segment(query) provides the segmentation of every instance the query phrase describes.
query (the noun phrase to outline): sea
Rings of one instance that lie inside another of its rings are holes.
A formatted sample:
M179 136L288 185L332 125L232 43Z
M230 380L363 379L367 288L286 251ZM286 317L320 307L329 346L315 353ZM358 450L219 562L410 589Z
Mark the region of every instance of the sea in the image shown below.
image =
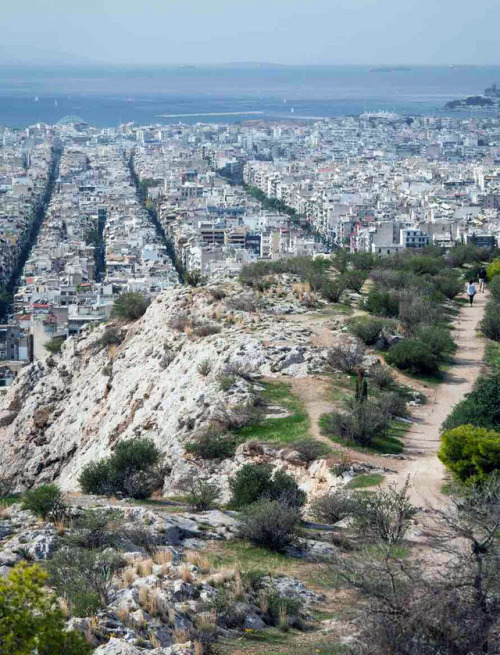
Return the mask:
M164 68L58 67L36 67L4 66L0 65L0 126L21 128L41 122L53 124L71 116L96 126L109 127L125 122L135 122L139 124L164 124L210 122L231 122L249 120L305 120L383 111L404 115L471 116L492 115L480 110L459 114L443 109L447 101L471 95L478 95L494 83L500 84L500 66L421 66L405 67L353 66L285 66L270 65L184 66Z

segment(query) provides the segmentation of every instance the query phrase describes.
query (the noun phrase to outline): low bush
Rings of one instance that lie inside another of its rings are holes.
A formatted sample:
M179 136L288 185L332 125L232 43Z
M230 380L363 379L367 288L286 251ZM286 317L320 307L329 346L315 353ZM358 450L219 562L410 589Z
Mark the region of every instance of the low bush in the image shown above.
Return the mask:
M345 285L343 280L340 277L334 280L326 278L323 282L319 290L323 298L329 302L334 303L340 302L341 297L345 289Z
M500 302L490 302L487 304L484 318L479 322L479 327L482 333L488 338L494 341L500 341ZM500 279L500 275L493 279Z
M216 334L220 332L220 327L214 323L204 322L200 322L195 325L194 330L194 334L199 337L204 337Z
M200 374L204 377L208 376L212 369L212 364L211 360L207 359L204 359L198 364L197 369Z
M392 484L388 489L379 489L375 493L360 495L357 500L353 516L355 523L361 535L390 544L400 543L405 537L410 527L417 510L410 502L408 495L409 478L400 490Z
M311 516L316 520L320 522L332 525L352 515L356 501L354 497L344 490L333 490L328 493L313 500L310 507Z
M213 508L220 498L221 494L220 488L216 484L205 481L198 478L195 478L185 482L182 486L182 489L187 492L187 497L188 503L194 507L196 511L206 511Z
M327 445L325 443L313 440L304 440L293 443L291 447L300 454L302 460L308 463L326 456L331 452Z
M99 609L105 607L109 604L113 575L124 566L125 562L119 554L110 549L104 551L75 548L68 549L63 547L55 553L52 559L47 562L46 567L49 573L51 586L59 596L64 596L68 600L72 614L76 616L91 616Z
M82 490L86 493L110 495L108 494L119 494L139 499L148 498L154 490L160 486L163 480L164 472L161 466L161 453L150 439L135 438L117 443L113 454L109 457L100 461L91 463L84 467L79 479Z
M363 308L368 312L379 316L393 318L399 316L399 302L396 294L391 291L381 291L375 287L370 290L366 299L363 304Z
M136 292L125 292L120 295L113 304L112 316L129 321L134 321L142 317L145 313L150 303L150 302L143 294Z
M328 368L334 372L340 371L347 374L355 374L357 367L361 366L366 354L366 350L363 344L359 341L352 343L346 343L335 346L329 349L327 353L326 364Z
M409 414L407 407L407 402L404 396L396 391L385 391L376 399L376 403L380 412L387 415L391 418L396 418L394 417L402 418L407 417Z
M417 329L416 338L425 345L428 346L437 359L443 360L456 351L457 347L456 344L452 338L449 330L443 327L435 326L428 326Z
M181 312L173 316L170 320L169 325L172 330L175 330L180 332L184 332L187 328L192 326L193 320L187 312Z
M96 343L97 347L101 349L108 346L117 346L122 343L123 339L122 331L118 327L110 326L105 329L103 333Z
M439 275L434 277L433 281L436 288L439 291L447 298L451 300L455 298L459 294L463 291L464 286L461 280L453 275Z
M385 356L386 361L389 365L393 365L402 370L407 370L417 374L432 374L438 372L438 364L437 359L430 346L415 339L405 339L392 346Z
M352 270L346 272L342 274L341 279L345 286L345 288L349 289L357 293L359 293L361 290L367 277L366 273L362 271L356 270Z
M477 427L470 425L463 425L445 432L442 436L441 447L439 453L439 458L459 482L469 484L478 484L487 481L492 474L497 474L500 470L500 432Z
M88 509L81 515L72 518L72 528L70 532L65 534L63 538L64 543L68 546L82 548L90 550L97 550L109 547L115 547L119 544L123 528L123 514L120 510Z
M344 402L343 410L333 412L324 416L322 422L322 430L325 435L340 438L347 442L351 442L361 446L371 446L376 438L385 436L390 424L390 417L386 412L382 411L379 402L368 400L360 403L350 398Z
M44 520L60 521L66 516L67 508L63 500L60 488L55 484L44 484L26 492L23 499L23 508L32 512Z
M488 279L491 283L495 276L500 275L500 258L495 258L487 267L487 273Z
M206 430L199 435L195 440L186 444L186 450L196 456L207 460L226 459L234 456L237 444L236 438L230 434L222 434L216 430Z
M240 526L240 533L242 537L250 540L253 544L267 548L275 552L282 552L295 540L298 525L301 519L301 511L299 507L287 505L277 500L264 499L247 507L243 514Z
M424 324L431 324L440 319L440 305L436 302L432 302L432 298L428 295L423 295L417 290L413 288L402 289L398 294L399 302L399 317L406 334L413 335L418 328Z
M386 390L393 386L395 381L393 373L391 369L380 362L369 368L368 375L370 379L377 388L381 390Z
M15 486L13 478L4 475L0 475L0 502L5 499L7 499L12 496Z
M246 403L231 406L227 405L220 405L214 408L212 414L212 423L222 432L236 431L244 427L254 424L259 418L261 413L259 407L255 406L252 402L244 402Z
M219 301L223 300L226 296L226 292L221 288L217 287L213 287L209 289L210 296L211 295L214 300Z
M264 617L267 623L275 626L280 624L283 618L294 617L298 617L301 607L301 603L300 599L283 596L276 589L272 589L262 594L261 599L261 604L266 610Z
M482 377L478 378L474 390L470 393L459 403L453 407L452 411L443 424L442 429L446 431L464 424L469 424L479 427L500 431L500 374L496 373L488 377Z
M216 595L211 599L208 605L208 609L215 613L217 625L229 630L242 627L245 622L246 615L242 608L238 605L233 594L226 589L220 589Z
M64 337L55 337L44 343L45 349L52 354L56 354L60 352L65 339Z
M230 308L238 311L251 312L255 312L259 307L259 300L256 294L250 293L241 293L234 296L227 300L227 304Z
M277 500L290 505L302 506L306 499L306 493L299 489L293 477L281 471L276 471L273 476L273 467L268 464L249 464L244 465L230 482L232 494L231 506L237 509L250 505L262 499Z
M363 341L367 345L373 345L381 334L386 322L383 319L374 317L358 317L351 320L348 325L350 332L355 336Z
M494 276L489 285L489 289L491 296L493 302L497 304L500 303L500 275Z

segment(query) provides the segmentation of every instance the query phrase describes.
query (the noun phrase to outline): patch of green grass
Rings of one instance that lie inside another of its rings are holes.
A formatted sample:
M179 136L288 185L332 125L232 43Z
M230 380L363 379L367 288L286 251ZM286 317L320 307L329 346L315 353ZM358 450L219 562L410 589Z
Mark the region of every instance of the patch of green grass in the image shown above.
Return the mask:
M327 433L326 429L328 420L328 415L326 414L321 416L318 422L321 432L334 442L342 445L356 451L369 453L373 452L385 454L398 454L402 452L404 445L400 438L409 428L409 423L407 429L402 429L395 425L401 423L393 421L391 427L386 435L375 438L370 447L365 446L361 446L352 441L348 442L340 437L333 436Z
M384 475L376 473L372 474L367 474L355 476L348 484L347 487L355 489L359 489L376 486L380 484L384 481L385 477Z
M10 495L0 498L0 508L3 507L8 507L16 503L20 503L21 502L23 498L21 494L10 494Z
M241 441L255 440L260 441L276 441L286 445L299 441L310 439L309 431L310 423L308 415L302 402L291 392L291 384L284 382L265 382L261 384L264 388L260 396L266 405L278 405L288 410L289 416L278 418L264 418L251 425L242 428L235 433Z
M307 636L303 633L293 630L286 634L271 628L264 631L248 631L243 636L233 640L222 640L220 647L220 652L225 655L236 653L243 655L281 655L285 652L289 655L338 655L349 652L347 647L340 644L332 643L332 634L311 634Z
M269 572L280 570L290 564L290 558L285 555L277 553L273 553L268 550L254 545L246 541L236 541L217 544L216 551L206 551L207 558L213 566L226 567L236 567L244 571L250 571L255 570Z

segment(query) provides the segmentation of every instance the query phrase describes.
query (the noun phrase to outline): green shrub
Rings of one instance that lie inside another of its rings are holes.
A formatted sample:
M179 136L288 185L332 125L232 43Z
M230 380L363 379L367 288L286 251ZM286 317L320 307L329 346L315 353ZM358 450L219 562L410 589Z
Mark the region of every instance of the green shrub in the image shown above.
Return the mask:
M51 585L58 595L64 596L68 599L72 613L77 616L88 616L95 614L97 610L109 604L113 575L124 566L125 562L118 553L110 549L104 551L75 548L61 548L54 555L52 559L47 562L46 567L49 573Z
M265 601L263 604L267 609L265 620L272 625L278 625L283 615L287 617L297 617L301 608L301 601L296 598L291 598L281 595L275 588L262 595Z
M351 270L353 271L348 271L342 274L341 279L345 286L347 288L359 293L361 290L367 277L366 272L355 270Z
M230 482L232 493L231 506L238 509L252 504L264 498L266 499L283 501L291 505L300 506L304 504L306 497L305 492L301 491L292 477L282 471L278 471L273 475L273 467L268 464L249 464L244 465Z
M367 537L390 544L400 543L405 537L418 510L410 502L408 497L409 477L404 485L400 490L393 484L387 489L380 489L373 493L359 496L355 505L353 516L355 524L363 537Z
M382 411L378 402L369 400L362 402L349 399L344 402L343 410L333 412L324 416L322 420L322 432L328 436L339 438L347 442L351 442L361 446L371 446L376 438L385 437L390 425L390 415Z
M355 500L351 494L342 489L337 491L333 490L326 494L318 497L313 500L310 507L311 516L316 520L320 522L332 525L350 516L354 510Z
M146 311L150 303L148 299L143 294L136 292L125 292L120 295L113 304L112 316L129 321L134 321L142 317Z
M463 282L454 275L438 275L433 280L435 286L445 297L451 300L455 298L459 294L463 291Z
M416 335L418 340L429 347L433 354L439 359L446 359L446 357L456 351L457 346L450 334L449 330L443 327L435 326L430 326L426 327L423 327L418 330Z
M397 317L399 314L399 302L395 293L388 291L381 291L377 288L372 288L368 294L363 306L366 311L379 316L388 317Z
M366 350L363 344L359 340L355 343L332 346L327 353L326 366L334 372L340 371L349 375L354 374L359 366L361 366L366 355Z
M484 318L479 322L479 327L482 333L488 338L494 341L500 341L500 302L490 302L487 304ZM496 279L500 279L498 275Z
M342 294L345 290L345 286L344 281L340 278L333 280L326 278L323 282L320 288L320 292L324 299L328 301L328 302L337 303L340 301Z
M302 460L308 463L327 456L331 451L325 443L314 440L304 440L293 443L291 446L293 450L299 453Z
M193 478L182 485L183 490L187 492L188 503L194 507L196 511L206 511L213 508L220 497L221 493L220 489L216 484L205 481L198 478Z
M439 453L439 458L451 471L457 480L462 483L475 484L486 481L492 473L497 473L500 469L500 432L476 427L472 425L463 425L445 432L442 436L442 441Z
M91 463L84 467L79 479L83 492L94 494L120 494L139 499L148 498L155 489L159 487L163 479L164 472L160 465L161 453L150 439L133 438L129 440L117 442L113 455L105 459Z
M88 655L93 651L93 647L87 643L81 633L67 629L62 613L58 607L53 595L46 592L45 585L48 576L40 567L22 562L9 571L5 578L0 577L0 646L2 655L50 655L57 653L68 655Z
M494 278L496 276L500 274L500 258L496 258L487 266L487 270L488 280L491 282Z
M394 376L392 370L387 366L379 362L372 366L369 370L368 375L371 381L375 384L378 389L383 390L388 389L394 385Z
M402 370L408 370L417 374L430 374L435 373L438 369L437 359L430 346L415 339L405 339L392 346L386 355L386 361L389 365L393 365Z
M490 294L491 292L492 299L498 303L500 303L500 275L496 275L491 281L489 284L489 288Z
M459 403L453 407L452 411L443 424L442 429L449 430L464 424L469 424L479 427L495 430L500 430L500 374L494 374L489 378L482 377L478 378L474 390L470 393Z
M378 262L377 257L371 253L365 252L354 252L349 255L349 262L355 270L369 271L373 269Z
M26 492L23 501L23 508L32 512L44 520L49 519L55 521L61 520L65 516L67 509L62 497L61 489L55 484L45 484Z
M199 435L196 440L187 443L185 447L188 452L200 458L209 460L224 459L234 456L237 444L237 441L233 435L229 434L222 434L215 430L207 430Z
M102 549L106 547L115 547L119 544L123 531L123 515L121 511L117 510L95 509L88 509L82 514L72 518L72 530L63 536L63 541L67 546L95 550Z
M240 533L242 537L250 540L253 544L267 548L272 551L281 552L295 540L297 528L301 518L301 511L299 507L286 504L276 500L263 499L247 507L244 511L240 526Z
M112 345L117 346L122 343L123 339L122 331L118 327L112 326L108 326L104 331L100 338L98 340L96 344L99 348L103 348Z
M444 268L445 264L443 257L437 257L429 255L415 255L407 258L405 265L405 269L419 275L436 275Z
M64 337L55 337L44 343L45 349L51 353L56 354L60 352L65 339Z
M351 333L363 341L367 345L373 345L381 334L386 322L383 319L374 317L358 317L351 320L348 326Z

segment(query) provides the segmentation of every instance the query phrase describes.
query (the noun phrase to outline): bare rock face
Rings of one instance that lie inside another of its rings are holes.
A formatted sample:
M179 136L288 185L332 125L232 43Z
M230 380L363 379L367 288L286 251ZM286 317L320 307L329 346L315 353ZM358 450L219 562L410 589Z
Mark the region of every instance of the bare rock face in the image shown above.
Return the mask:
M184 445L209 423L220 408L245 404L253 395L252 385L242 376L236 375L231 385L223 390L220 379L228 363L254 376L292 375L304 376L321 368L327 348L310 345L310 330L302 324L282 321L268 309L253 311L236 311L229 301L242 291L236 283L225 283L225 301L215 301L207 289L180 288L167 291L158 296L140 320L117 329L123 339L120 345L106 345L103 335L109 327L101 326L80 336L68 339L60 354L35 363L23 369L7 394L0 399L0 474L13 475L18 489L30 488L33 484L57 480L64 490L78 490L78 476L86 464L109 455L117 441L134 437L150 437L162 451L169 474L165 481L165 491L172 489L184 478L199 473L201 464L186 456ZM215 472L225 480L234 470L234 463L226 463ZM245 458L241 456L235 465L240 466Z

